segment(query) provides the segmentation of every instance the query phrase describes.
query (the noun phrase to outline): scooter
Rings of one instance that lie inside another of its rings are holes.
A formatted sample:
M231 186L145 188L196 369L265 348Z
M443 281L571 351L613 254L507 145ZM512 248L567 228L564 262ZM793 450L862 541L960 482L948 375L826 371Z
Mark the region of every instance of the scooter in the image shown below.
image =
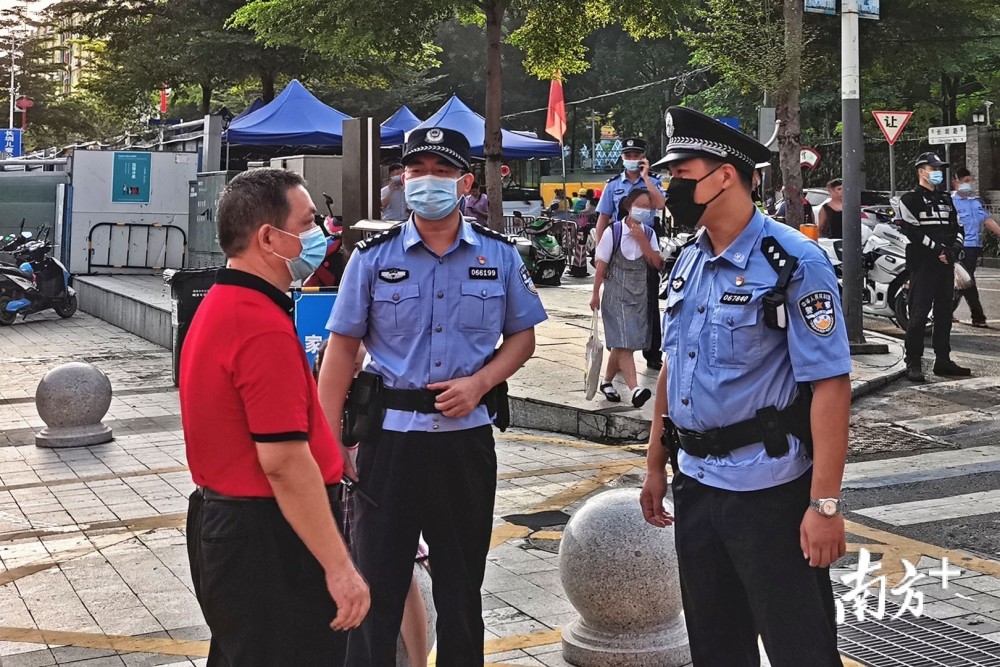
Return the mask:
M342 224L332 213L333 198L324 192L323 194L329 214L321 220L317 220L327 237L327 253L319 268L303 282L303 287L337 287L346 266L346 258L342 251L342 237L343 229Z
M14 323L18 314L23 316L52 308L61 318L69 318L77 312L78 304L76 292L70 285L71 274L60 261L50 255L52 247L48 240L40 238L26 243L15 252L16 259L21 262L20 266L14 267L7 265L0 267L0 325L8 326Z
M660 244L661 248L660 253L664 261L660 274L659 293L659 299L666 299L670 288L670 275L676 263L682 248L692 237L691 233L680 232L674 236L660 239Z
M544 286L560 286L563 273L566 267L566 256L555 236L550 233L554 225L565 221L544 217L539 217L525 226L523 231L530 243L525 263L534 284Z

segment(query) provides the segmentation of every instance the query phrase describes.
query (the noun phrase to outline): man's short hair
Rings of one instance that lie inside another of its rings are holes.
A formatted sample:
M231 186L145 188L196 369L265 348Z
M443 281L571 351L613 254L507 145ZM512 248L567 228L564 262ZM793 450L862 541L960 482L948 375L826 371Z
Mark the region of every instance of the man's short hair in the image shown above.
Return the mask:
M961 166L954 169L953 178L960 179L968 177L972 175L969 169L965 166Z
M388 166L388 172L391 173L398 170L403 170L404 166L400 163L396 162L398 163L393 163Z
M305 186L306 182L300 174L289 170L273 168L260 168L242 172L230 181L219 198L217 212L219 244L228 259L245 251L253 234L264 224L269 224L282 229L291 211L286 191L297 186Z

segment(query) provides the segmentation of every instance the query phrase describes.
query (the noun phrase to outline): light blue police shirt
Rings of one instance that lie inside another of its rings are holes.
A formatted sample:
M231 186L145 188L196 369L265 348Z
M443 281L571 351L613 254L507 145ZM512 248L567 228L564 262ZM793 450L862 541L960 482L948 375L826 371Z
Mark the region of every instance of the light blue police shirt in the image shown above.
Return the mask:
M491 358L501 335L508 336L542 323L547 316L528 273L514 245L486 234L463 220L456 242L439 258L423 242L412 217L386 241L355 251L347 264L326 329L334 333L362 339L372 359L366 370L382 376L386 387L398 389L425 389L428 384L473 375ZM463 418L450 418L443 415L387 410L383 429L395 431L452 431L478 427L492 423L485 406L481 405Z
M982 247L981 234L982 224L992 216L977 196L963 197L957 194L953 194L952 199L964 232L964 247Z
M678 427L699 432L727 426L755 417L757 410L771 406L784 410L797 396L797 385L848 374L852 367L835 274L824 252L803 234L767 217L754 207L752 220L739 236L720 254L714 255L706 233L701 233L696 242L683 250L672 273L663 322L669 416ZM809 469L813 463L796 437L788 435L790 451L780 458L769 458L762 443L745 446L722 457L697 458L681 451L678 460L681 472L709 486L735 491L752 491L776 486L796 479ZM761 249L762 239L773 236L789 255L800 258L786 294L787 330L774 330L765 326L762 297L777 284L777 275Z
M618 210L620 202L634 189L638 188L644 190L648 189L644 180L640 177L633 181L628 179L627 172L623 170L620 174L607 182L603 190L596 209L598 213L609 216L613 221L618 219ZM659 174L651 173L650 176L660 193L664 194Z

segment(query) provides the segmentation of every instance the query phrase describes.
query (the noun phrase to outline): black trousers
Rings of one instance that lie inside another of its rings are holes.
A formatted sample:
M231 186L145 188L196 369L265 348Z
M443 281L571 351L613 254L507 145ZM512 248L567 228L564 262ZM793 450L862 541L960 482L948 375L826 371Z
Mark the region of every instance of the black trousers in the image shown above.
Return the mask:
M811 471L796 480L773 488L751 492L733 492L710 487L680 473L673 481L676 540L683 603L694 667L760 667L757 637L761 637L773 667L827 667L843 665L836 648L836 613L828 568L812 568L803 557L799 539L801 522L809 502Z
M352 549L356 563L370 586L372 606L363 624L349 635L348 667L395 667L396 645L420 533L429 547L429 562L433 576L433 596L437 612L437 666L442 667L470 667L484 663L481 591L492 528L496 484L497 462L491 425L462 431L439 433L383 431L377 442L362 442L358 452L358 473L363 490L379 507L356 498L352 506Z
M643 351L643 357L648 361L661 361L661 347L662 343L661 316L659 301L659 288L660 276L657 270L647 266L647 309L649 325L651 332L651 342L649 347Z
M950 335L952 324L954 289L954 266L941 263L936 257L921 257L919 262L911 262L908 254L908 263L911 267L909 302L908 300L909 318L905 339L905 357L907 364L919 364L924 351L924 339L928 316L933 308L934 318L932 342L935 355L940 362L950 358Z
M207 665L211 667L274 667L278 665L307 665L342 666L346 655L347 633L333 631L329 625L336 614L336 606L327 590L324 571L282 515L275 501L207 501L199 489L190 496L187 523L187 546L195 593L212 634ZM331 488L331 505L339 524L339 485Z
M964 247L964 256L960 263L967 270L972 278L972 283L968 288L955 292L954 308L958 307L963 296L969 304L973 323L986 323L986 316L980 298L975 278L975 273L979 259L982 255L982 247Z

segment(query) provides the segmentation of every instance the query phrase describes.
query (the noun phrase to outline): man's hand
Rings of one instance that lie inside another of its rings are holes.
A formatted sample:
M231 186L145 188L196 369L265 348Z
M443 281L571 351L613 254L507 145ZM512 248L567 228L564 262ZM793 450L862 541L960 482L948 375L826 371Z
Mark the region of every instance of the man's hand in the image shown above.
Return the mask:
M326 573L326 583L328 591L335 602L337 607L337 615L329 625L333 630L346 631L358 627L365 617L370 607L370 595L368 585L352 563L335 571Z
M664 528L674 523L674 517L664 509L663 501L666 495L667 481L665 471L648 471L640 495L640 503L645 521L653 526Z
M819 568L828 567L846 553L845 525L843 517L839 514L833 517L822 516L810 507L806 512L800 527L800 544L804 557L809 560L810 566Z
M645 179L649 174L650 164L647 158L644 157L639 160L639 170L640 178Z
M943 264L947 265L951 263L948 257L946 252L942 251L940 255L939 254L939 259Z
M343 465L343 475L355 482L359 481L359 477L356 469L352 461L350 449L346 446L338 439L340 453Z
M435 408L447 417L458 418L468 415L478 406L483 396L491 387L484 386L482 381L474 376L468 376L447 381L428 384L426 389L440 392L435 403Z

